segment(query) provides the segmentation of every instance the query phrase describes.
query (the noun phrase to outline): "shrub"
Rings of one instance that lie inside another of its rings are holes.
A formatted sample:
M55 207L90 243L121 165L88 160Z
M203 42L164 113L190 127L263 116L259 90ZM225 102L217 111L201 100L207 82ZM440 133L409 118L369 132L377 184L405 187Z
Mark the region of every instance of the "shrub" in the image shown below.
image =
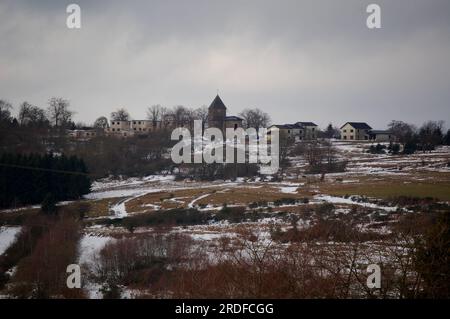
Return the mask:
M322 216L327 216L333 213L335 209L335 206L331 203L323 203L321 204L316 206L315 209L315 213L319 216L324 217Z
M206 224L212 217L211 213L205 212L201 212L196 209L172 209L174 210L160 211L132 216L127 217L117 222L116 225L120 225L120 224L130 230L140 226L172 226L195 225Z
M297 204L297 200L294 198L281 198L276 200L275 199L274 204L275 206L288 205L293 205Z
M223 207L215 216L214 218L219 221L222 220L227 220L232 223L236 223L244 221L249 217L249 215L245 213L246 208L244 207Z
M388 148L389 153L393 155L397 155L400 151L400 144L394 143L396 144L393 144L391 143Z
M368 153L375 154L385 154L386 152L385 153L386 146L378 143L376 146L372 145L370 147L368 151Z
M51 215L55 215L57 212L56 200L52 193L48 193L44 199L41 205L41 210L44 214Z

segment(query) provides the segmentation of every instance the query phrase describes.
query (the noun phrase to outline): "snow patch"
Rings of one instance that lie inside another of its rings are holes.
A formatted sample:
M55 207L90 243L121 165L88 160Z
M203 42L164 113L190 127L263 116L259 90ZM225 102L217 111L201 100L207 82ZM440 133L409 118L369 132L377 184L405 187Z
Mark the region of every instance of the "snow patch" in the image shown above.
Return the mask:
M20 232L21 228L22 227L0 227L0 255L2 255L14 242L16 238L16 235Z

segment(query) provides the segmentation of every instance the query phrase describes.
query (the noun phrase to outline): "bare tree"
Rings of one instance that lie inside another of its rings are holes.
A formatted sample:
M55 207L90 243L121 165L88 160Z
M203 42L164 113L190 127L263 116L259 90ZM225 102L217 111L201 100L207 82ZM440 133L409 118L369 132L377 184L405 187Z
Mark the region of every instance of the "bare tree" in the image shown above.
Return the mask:
M130 115L126 109L124 108L120 108L116 111L111 113L111 120L116 121L129 121L130 119Z
M11 119L11 115L10 110L12 109L12 105L8 102L4 100L0 100L0 122L5 121L10 121Z
M264 128L269 126L271 121L270 117L268 114L257 108L253 109L246 109L242 112L239 114L244 120L244 126L247 128L251 127L256 129L257 130L260 128Z
M429 151L434 149L438 145L442 144L444 136L443 131L444 121L431 121L425 122L422 126L419 131L419 140L422 147L422 151Z
M194 110L194 119L203 121L202 122L202 129L204 129L206 123L208 118L208 107L204 105Z
M49 122L45 114L45 110L42 109L27 102L23 102L20 107L19 114L19 121L20 125L38 125L36 126L43 125Z
M399 143L403 144L403 145L410 141L414 136L417 130L413 125L400 121L399 121L394 120L390 122L388 126L393 135L398 139Z
M333 126L332 123L329 123L326 129L323 133L323 135L324 137L329 139L338 137L340 135L340 131L339 128Z
M193 115L193 111L185 106L180 105L175 107L174 107L172 111L171 112L173 116L174 121L176 126L184 126L185 124L189 124L191 123L194 117Z
M104 116L97 118L97 119L94 123L94 128L97 128L104 129L109 127L108 119L105 117Z
M158 122L159 122L163 121L165 117L168 112L167 108L162 106L158 104L159 105L153 105L147 109L147 119L153 122L153 126L156 127Z
M73 112L69 109L70 105L69 101L65 99L53 97L49 101L48 116L52 123L56 127L61 127L66 126L70 123L72 118Z

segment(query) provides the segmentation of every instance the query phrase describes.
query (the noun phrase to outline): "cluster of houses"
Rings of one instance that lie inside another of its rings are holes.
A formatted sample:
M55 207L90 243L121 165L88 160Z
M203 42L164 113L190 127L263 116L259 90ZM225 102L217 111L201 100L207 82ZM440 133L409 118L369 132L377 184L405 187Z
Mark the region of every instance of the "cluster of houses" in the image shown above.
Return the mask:
M93 129L71 130L68 133L71 138L82 140L87 140L101 134L109 136L125 137L130 137L138 135L147 135L159 130L185 126L188 127L192 126L191 119L177 120L171 115L167 115L161 120L134 120L124 121L112 120L109 127L102 129ZM344 141L365 141L388 142L393 141L394 137L391 132L383 130L375 130L364 122L346 122L340 129L340 139ZM271 125L268 129L269 134L274 131L278 131L280 138L284 138L296 141L306 141L315 140L320 137L318 126L312 122L299 122L292 124ZM218 94L209 106L206 127L215 127L224 131L228 128L232 128L236 129L243 126L243 119L237 116L227 116L227 108Z

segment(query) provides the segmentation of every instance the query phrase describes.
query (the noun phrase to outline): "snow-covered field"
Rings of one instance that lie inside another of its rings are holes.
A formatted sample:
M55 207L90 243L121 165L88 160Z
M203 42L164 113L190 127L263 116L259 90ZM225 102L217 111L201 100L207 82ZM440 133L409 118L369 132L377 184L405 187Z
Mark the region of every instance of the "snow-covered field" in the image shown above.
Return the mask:
M290 230L295 226L299 231L307 229L316 223L321 205L326 206L319 219L330 219L346 218L346 222L352 219L352 211L358 211L358 219L353 225L360 231L387 235L391 233L390 224L396 221L397 215L410 213L407 209L382 201L378 198L368 197L350 193L346 196L338 196L334 192L348 186L350 190L392 183L410 185L418 183L442 184L450 185L450 147L442 147L430 153L405 156L393 156L386 154L368 154L367 150L370 144L335 141L333 145L337 150L338 159L348 161L347 171L339 173L307 175L303 172L307 162L301 157L291 158L292 167L288 168L283 179L267 178L265 182L258 178L239 178L234 181L217 180L213 182L175 181L174 175L153 175L141 178L109 178L97 181L93 185L91 193L85 196L86 201L94 203L104 200L108 201L108 211L87 219L91 224L85 227L78 247L80 264L91 270L96 258L108 242L113 242L121 238L153 233L162 229L145 225L139 225L131 231L119 222L124 218L130 218L141 214L164 213L173 208L190 209L209 217L208 221L197 224L175 225L165 225L164 232L187 235L200 247L207 250L209 259L214 260L214 248L220 245L223 240L233 240L239 237L244 228L253 230L260 241L267 244L272 242L271 234L275 228L282 232ZM0 227L0 255L10 246L21 227ZM83 284L90 298L101 298L100 285L87 279ZM124 296L132 297L131 289L124 289ZM239 221L233 220L239 214L248 216ZM110 223L102 221L101 217L117 223L113 227ZM379 226L374 218L379 215L383 217ZM3 212L21 212L19 208Z

